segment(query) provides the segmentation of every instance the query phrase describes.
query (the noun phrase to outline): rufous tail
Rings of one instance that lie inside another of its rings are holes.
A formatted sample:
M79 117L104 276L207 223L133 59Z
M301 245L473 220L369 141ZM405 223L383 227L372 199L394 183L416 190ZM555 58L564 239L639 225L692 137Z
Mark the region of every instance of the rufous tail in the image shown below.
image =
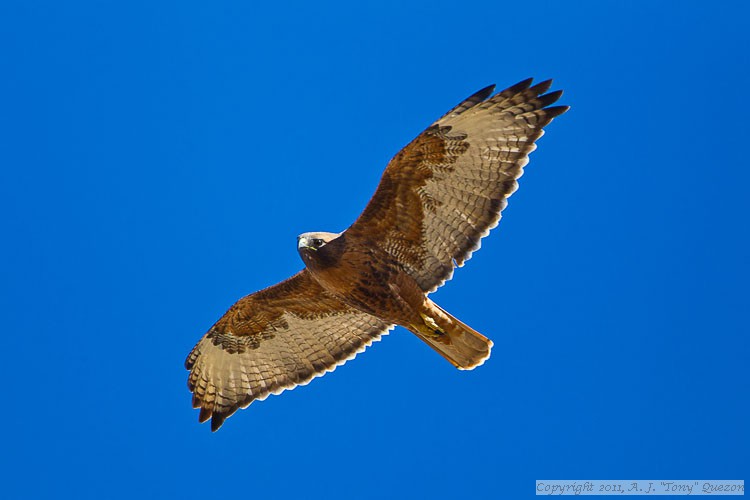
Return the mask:
M461 370L470 370L484 363L489 358L493 342L487 338L463 323L445 311L432 301L428 301L427 311L421 314L422 322L406 327L457 368Z

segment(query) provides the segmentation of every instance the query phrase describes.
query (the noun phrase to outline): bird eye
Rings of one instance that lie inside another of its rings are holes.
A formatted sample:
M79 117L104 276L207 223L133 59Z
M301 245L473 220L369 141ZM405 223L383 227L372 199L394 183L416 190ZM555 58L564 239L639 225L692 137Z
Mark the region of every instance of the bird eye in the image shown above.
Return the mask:
M319 247L323 245L324 243L325 242L321 239L313 239L312 242L315 247Z

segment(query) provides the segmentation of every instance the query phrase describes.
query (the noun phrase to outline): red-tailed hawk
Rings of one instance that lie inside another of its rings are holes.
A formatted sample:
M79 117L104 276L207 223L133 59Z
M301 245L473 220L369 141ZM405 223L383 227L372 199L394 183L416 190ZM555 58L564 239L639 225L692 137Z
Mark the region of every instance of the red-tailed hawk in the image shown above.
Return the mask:
M231 415L252 402L308 382L352 358L397 324L407 328L460 370L474 369L489 358L492 342L439 307L427 297L453 275L454 267L463 265L491 229L496 226L536 143L546 125L569 107L553 105L563 92L549 92L551 79L533 86L530 78L492 96L494 86L486 87L462 102L419 135L390 161L375 193L359 218L343 233L306 233L298 237L298 252L307 267L285 281L238 300L199 342L185 361L194 408L200 408L199 422L210 419L213 432Z

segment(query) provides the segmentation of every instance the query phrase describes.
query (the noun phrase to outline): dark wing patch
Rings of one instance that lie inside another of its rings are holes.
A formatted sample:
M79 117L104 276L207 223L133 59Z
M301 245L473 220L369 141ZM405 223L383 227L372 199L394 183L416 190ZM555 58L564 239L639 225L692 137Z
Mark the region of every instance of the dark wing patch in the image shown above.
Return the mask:
M210 418L212 431L217 430L237 409L247 407L251 402L307 383L312 379L334 369L363 350L391 327L371 315L350 308L324 291L305 269L288 280L239 300L208 332L193 349L184 364L189 371L188 386L193 393L193 407L200 408L199 421L204 422Z
M490 97L492 87L481 90L461 103L412 141L389 162L377 190L360 217L347 231L348 235L380 246L392 255L426 292L431 292L451 277L455 266L461 266L480 245L480 241L498 222L509 197L514 191L536 141L543 133L543 128L555 117L567 111L567 106L548 107L560 97L561 91L548 93L552 80L532 86L530 78Z

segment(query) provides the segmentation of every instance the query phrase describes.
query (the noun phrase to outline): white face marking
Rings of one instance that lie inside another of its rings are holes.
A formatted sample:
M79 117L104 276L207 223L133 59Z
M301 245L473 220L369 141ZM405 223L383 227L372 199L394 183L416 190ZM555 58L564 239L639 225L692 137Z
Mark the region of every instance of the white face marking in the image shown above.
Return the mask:
M307 249L316 250L340 235L336 233L318 232L307 232L309 233L304 233L298 236L298 250Z

